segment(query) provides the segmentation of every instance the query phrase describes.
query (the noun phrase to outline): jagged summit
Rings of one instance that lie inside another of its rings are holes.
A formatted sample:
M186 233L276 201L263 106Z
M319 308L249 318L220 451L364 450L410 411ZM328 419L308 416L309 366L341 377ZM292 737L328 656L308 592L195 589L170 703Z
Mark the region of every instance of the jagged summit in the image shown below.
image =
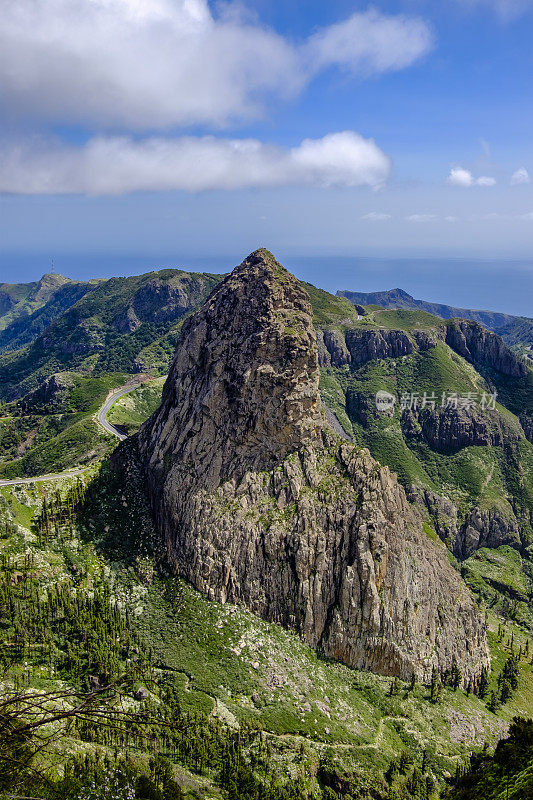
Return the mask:
M309 298L295 278L277 262L267 250L257 250L217 286L201 309L186 321L175 358L163 394L162 404L151 426L151 461L159 462L161 448L183 463L196 485L214 487L231 476L240 477L245 470L270 468L291 452L316 437L322 421L318 388L318 357Z
M263 617L295 629L309 644L346 663L391 675L429 677L432 668L450 669L454 660L468 680L489 664L483 621L459 576L450 565L444 548L430 541L395 476L372 459L367 451L346 443L330 430L322 413L318 391L317 345L308 295L299 283L264 249L252 253L211 294L202 308L185 322L159 409L140 431L139 444L156 521L165 541L170 566L214 600L241 602Z

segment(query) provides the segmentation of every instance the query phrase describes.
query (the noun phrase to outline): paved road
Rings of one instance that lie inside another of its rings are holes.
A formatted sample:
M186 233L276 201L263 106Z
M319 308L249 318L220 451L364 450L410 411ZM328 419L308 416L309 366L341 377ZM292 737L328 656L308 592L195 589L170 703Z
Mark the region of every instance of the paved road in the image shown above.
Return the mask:
M7 480L0 480L0 487L24 484L30 484L38 482L72 477L82 474L90 468L88 465L87 467L70 470L63 472L37 476L26 478L19 478Z
M136 383L124 386L112 392L97 413L96 418L98 422L105 430L121 440L123 440L128 437L107 421L106 416L114 402L120 397L138 388L142 384ZM0 487L24 484L30 484L42 481L54 480L76 476L82 474L90 468L90 466L82 468L78 468L62 472L25 478L20 478L5 480L0 480Z
M120 431L106 419L108 413L116 400L136 389L142 384L136 383L121 387L110 394L98 412L96 417L99 424L109 433L122 440L128 437Z

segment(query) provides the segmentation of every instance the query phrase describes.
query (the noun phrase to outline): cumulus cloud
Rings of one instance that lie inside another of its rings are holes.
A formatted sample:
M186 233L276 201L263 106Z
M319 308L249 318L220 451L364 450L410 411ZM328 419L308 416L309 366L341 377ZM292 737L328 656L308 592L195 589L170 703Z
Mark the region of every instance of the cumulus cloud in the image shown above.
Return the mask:
M33 140L20 144L0 146L0 192L20 194L68 194L115 195L139 191L185 190L193 192L214 189L230 190L251 187L271 187L292 185L349 187L363 185L378 189L385 181L390 171L390 159L371 139L366 139L353 131L330 133L319 140L307 139L290 150L262 143L255 139L225 139L212 137L150 138L138 141L128 137L95 137L79 148L55 142Z
M510 184L513 185L527 184L530 183L530 177L528 172L526 168L523 167L516 170L512 175L510 180Z
M433 214L412 214L405 218L408 222L421 223L429 222L437 220L437 215Z
M406 67L426 52L431 47L431 33L423 21L405 16L387 16L374 11L356 14L344 21L316 32L312 37L298 46L272 30L235 13L214 17L206 0L3 0L0 33L0 94L4 108L16 116L147 130L195 124L221 125L258 114L267 96L286 97L297 95L319 70L335 65L359 72L378 73Z
M387 213L379 212L372 211L361 216L359 219L369 221L385 221L391 219L391 215Z
M446 181L449 185L468 188L474 186L488 187L496 185L496 181L493 177L487 176L482 176L478 178L474 177L471 171L461 167L456 167L451 169L450 173Z
M447 183L454 186L469 187L473 185L474 179L471 172L461 167L452 168L447 179Z
M393 16L384 15L374 9L363 13L355 13L347 20L319 31L311 37L306 46L307 55L312 68L317 69L334 65L356 72L371 73L402 69L412 63L430 50L433 43L433 36L426 23L420 19L403 15Z

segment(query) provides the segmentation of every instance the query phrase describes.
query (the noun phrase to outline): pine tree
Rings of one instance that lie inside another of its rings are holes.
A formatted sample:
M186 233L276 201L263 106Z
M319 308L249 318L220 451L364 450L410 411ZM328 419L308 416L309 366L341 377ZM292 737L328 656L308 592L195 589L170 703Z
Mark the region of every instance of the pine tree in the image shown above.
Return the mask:
M500 704L497 696L494 690L492 690L490 696L487 706L490 711L494 713L498 710Z
M487 669L483 666L482 670L479 683L478 692L479 697L483 699L485 698L488 690L488 674Z

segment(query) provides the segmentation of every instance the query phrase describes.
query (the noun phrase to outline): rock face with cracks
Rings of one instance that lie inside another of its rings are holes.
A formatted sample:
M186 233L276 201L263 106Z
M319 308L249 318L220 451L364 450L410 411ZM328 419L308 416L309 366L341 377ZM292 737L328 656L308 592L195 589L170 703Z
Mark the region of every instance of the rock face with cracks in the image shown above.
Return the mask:
M421 516L408 502L394 475L371 458L368 451L341 440L329 427L318 394L318 353L309 300L303 288L266 250L254 252L218 286L198 313L186 320L158 412L140 429L139 442L156 521L165 541L168 559L174 570L215 601L242 602L264 618L294 629L312 646L350 665L408 679L413 674L426 679L434 666L443 671L456 662L465 679L475 678L489 662L484 622L463 582L449 563L444 547L431 541L423 530Z

